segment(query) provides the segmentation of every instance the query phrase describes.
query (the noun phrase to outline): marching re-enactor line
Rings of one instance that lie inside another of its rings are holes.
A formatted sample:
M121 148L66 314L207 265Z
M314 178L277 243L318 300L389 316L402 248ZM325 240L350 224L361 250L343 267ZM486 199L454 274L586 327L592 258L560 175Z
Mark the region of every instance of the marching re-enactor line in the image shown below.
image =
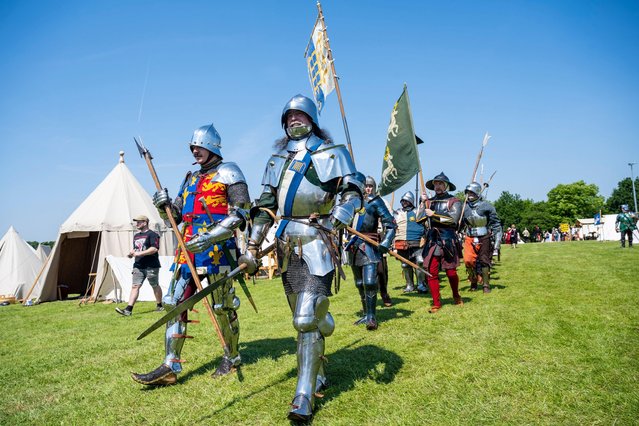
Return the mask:
M384 256L388 254L402 262L403 270L417 273L420 292L427 292L423 281L427 281L434 302L428 311L434 314L441 308L438 275L440 266L447 272L455 304L462 305L456 271L462 251L457 231L464 220L470 245L480 253L467 263L473 290L480 279L489 292L486 252L500 232L494 208L481 200L480 186L473 181L466 189L468 207L448 192L456 188L443 172L424 184L406 85L391 114L379 188L374 178L365 175L356 168L349 133L321 6L318 1L318 16L306 54L314 100L301 95L293 96L284 106L280 120L283 136L275 142L273 153L267 162L261 183L262 191L257 201L251 205L245 176L235 163L225 161L222 154L222 139L212 123L194 130L189 146L199 170L187 173L173 200L160 183L149 152L136 137L135 142L149 169L156 187L153 202L163 218L169 222L178 242L171 281L163 302L166 313L138 336L139 340L164 325L165 358L159 367L145 374L131 373L134 381L150 387L176 384L184 361L181 354L187 334L188 313L198 302L203 301L223 351L221 360L212 377L229 375L240 367L238 310L241 302L232 285L236 279L256 313L258 308L242 276L257 274L260 258L275 250L283 286L297 336L297 383L288 414L290 421L306 421L312 418L315 400L328 385L325 350L327 338L334 332L336 325L329 311L332 282L335 278L335 292L339 291L339 278L344 279L342 252L347 252L362 305L362 316L354 324L364 324L369 332L379 328L376 316L377 292L381 288L383 305L392 306L386 285L379 289L379 282L388 278ZM336 89L348 146L335 144L329 134L320 127L319 114L329 93ZM415 175L421 177L422 197L408 193L402 197L403 210L391 213L381 196L393 193ZM263 243L270 228L277 223L275 242L266 248ZM235 238L242 231L249 242L241 249ZM400 240L396 240L397 218L401 219ZM436 192L432 198L427 198L425 187ZM350 236L343 247L342 233ZM203 288L201 281L205 277L209 284ZM477 163L487 140L486 135ZM414 289L407 284L406 293Z

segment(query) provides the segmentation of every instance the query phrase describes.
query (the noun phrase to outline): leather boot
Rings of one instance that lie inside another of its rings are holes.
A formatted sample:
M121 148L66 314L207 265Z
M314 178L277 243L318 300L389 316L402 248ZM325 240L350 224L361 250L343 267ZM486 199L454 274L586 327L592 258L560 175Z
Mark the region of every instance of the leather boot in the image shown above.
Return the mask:
M177 381L177 377L170 367L164 364L163 364L154 370L148 373L144 374L136 373L132 373L132 379L137 382L145 385L160 386L174 385Z
M490 267L482 267L481 273L482 277L483 287L483 292L485 293L489 293L491 292L490 283Z

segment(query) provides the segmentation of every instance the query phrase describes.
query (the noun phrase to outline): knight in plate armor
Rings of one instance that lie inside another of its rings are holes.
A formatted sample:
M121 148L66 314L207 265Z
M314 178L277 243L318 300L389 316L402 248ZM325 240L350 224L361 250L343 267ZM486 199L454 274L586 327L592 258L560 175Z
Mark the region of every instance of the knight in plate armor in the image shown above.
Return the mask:
M190 270L186 267L186 256L189 256L200 278L206 278L212 283L222 278L223 274L229 272L237 266L237 247L234 234L237 228L243 229L247 222L250 199L246 182L243 173L235 163L222 161L221 138L212 123L196 129L189 145L195 161L200 167L198 171L187 173L175 199L171 201L166 189L156 192L152 201L166 220L166 206L170 206L173 216L177 223L181 223L187 253L181 252L172 269L174 273L169 289L162 301L167 312L197 292ZM241 301L235 294L232 280L228 280L212 293L212 308L228 350L212 377L224 375L233 371L242 363L238 348L239 336L239 323L237 312ZM165 335L165 358L161 366L147 374L133 373L133 380L146 385L163 385L174 384L182 368L181 352L185 339L190 338L187 334L187 325L190 321L186 312L167 323Z
M415 197L410 191L404 194L400 200L401 208L394 213L395 220L397 224L397 230L394 245L399 255L414 262L419 265L423 264L422 247L422 239L425 235L424 221L420 221L424 211L417 211ZM427 293L426 282L426 275L419 270L413 271L414 268L402 261L401 267L405 283L404 293L408 293L415 290L415 284L414 275L417 279L417 288L419 293Z
M394 219L383 200L376 192L376 182L372 177L368 176L365 181L365 195L363 208L357 213L353 222L353 228L380 244L376 247L356 236L352 237L346 247L349 254L349 261L360 297L364 316L354 324L365 324L368 330L376 330L379 326L375 315L376 310L378 283L378 267L383 254L387 253L393 241L396 226ZM384 234L380 242L380 236L378 229L380 221L384 229Z
M273 221L273 212L278 211L281 218L276 234L278 258L284 290L293 316L293 326L297 331L297 355L298 365L297 386L288 416L290 420L305 421L311 418L315 394L327 385L324 367L325 338L334 332L334 321L328 310L332 283L336 266L340 267L338 252L340 245L333 237L332 230L344 228L352 222L355 212L361 208L364 188L363 176L357 172L347 149L342 145L334 145L319 125L316 106L312 100L302 95L296 95L285 105L281 117L281 123L286 135L275 143L276 152L268 160L262 182L263 191L251 214L253 222L245 258L254 258Z
M465 187L466 201L466 207L463 214L463 223L465 227L465 234L463 250L463 256L470 283L470 291L476 291L478 287L478 281L481 280L484 293L490 293L490 270L493 250L499 250L502 233L501 223L494 206L481 198L481 185L475 181ZM494 249L490 246L494 243Z
M461 213L461 201L447 191L454 191L456 187L442 171L441 173L425 183L427 188L435 191L435 196L425 201L425 219L431 223L427 234L426 243L423 250L424 264L429 273L428 282L433 302L429 312L436 313L441 307L438 272L440 265L447 275L452 292L455 305L462 305L463 302L458 290L459 280L456 270L459 264L459 259L461 252L459 240L456 233Z

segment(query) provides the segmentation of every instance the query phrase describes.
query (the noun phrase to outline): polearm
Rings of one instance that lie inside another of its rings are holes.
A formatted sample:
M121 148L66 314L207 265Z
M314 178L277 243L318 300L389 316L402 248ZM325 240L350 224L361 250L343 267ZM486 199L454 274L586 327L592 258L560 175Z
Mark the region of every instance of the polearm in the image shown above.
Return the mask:
M484 183L482 185L482 189L480 195L484 194L485 196L485 190L487 193L487 190L493 178L497 171L493 172L489 179Z
M484 148L487 144L489 139L490 139L490 135L486 132L483 140L481 148L479 153L472 173L470 182L474 182L476 177L477 172L481 159L483 155ZM459 228L463 220L463 216L466 204L467 204L467 200L465 198L463 203L460 218L457 227Z
M355 162L349 130L345 114L339 83L339 77L338 77L335 69L333 56L331 50L323 13L320 2L318 0L317 5L319 14L317 19L321 21L325 37L328 57L333 74L336 94L337 94L341 114L348 148L353 164Z
M392 250L388 250L388 254L389 254L404 263L426 274L427 276L432 277L430 273L419 266L416 263L412 262L400 255L396 252ZM368 243L376 247L379 247L379 243L362 233L349 226L344 229Z
M167 205L164 209L173 231L177 239L180 250L181 249L188 267L198 291L202 291L203 287L200 280L196 269L191 260L182 237L172 213L171 207ZM162 191L163 189L151 160L153 159L148 149L135 137L134 140L141 156L146 162L155 184L157 190ZM215 329L216 333L226 355L231 352L225 341L218 323L215 317L209 301L205 298L204 303Z

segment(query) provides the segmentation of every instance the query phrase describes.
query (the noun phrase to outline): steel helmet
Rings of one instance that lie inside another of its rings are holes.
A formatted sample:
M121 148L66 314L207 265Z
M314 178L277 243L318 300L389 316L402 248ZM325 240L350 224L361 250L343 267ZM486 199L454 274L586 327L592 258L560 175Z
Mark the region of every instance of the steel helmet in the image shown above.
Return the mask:
M370 176L367 176L365 179L365 185L369 185L372 186L372 194L376 194L377 190L377 186L376 182L374 178Z
M433 182L436 181L440 181L445 182L448 186L448 190L453 191L457 188L456 187L442 171L432 179L426 182L425 186L430 190L434 190L434 187Z
M414 208L415 206L415 198L412 192L408 191L401 197L400 202L401 204L401 201L406 201L410 203Z
M482 190L480 184L476 182L471 182L470 184L465 187L464 193L472 192L473 193L478 196L479 196Z
M201 147L222 158L221 149L221 138L219 134L212 123L209 125L205 125L200 127L194 131L192 138L189 144L190 149L192 150L194 146Z
M319 128L319 123L316 105L311 99L300 94L298 94L289 100L285 106L282 112L281 119L281 124L284 129L286 125L286 119L287 113L291 110L297 110L305 113L309 117L311 121L314 126Z

